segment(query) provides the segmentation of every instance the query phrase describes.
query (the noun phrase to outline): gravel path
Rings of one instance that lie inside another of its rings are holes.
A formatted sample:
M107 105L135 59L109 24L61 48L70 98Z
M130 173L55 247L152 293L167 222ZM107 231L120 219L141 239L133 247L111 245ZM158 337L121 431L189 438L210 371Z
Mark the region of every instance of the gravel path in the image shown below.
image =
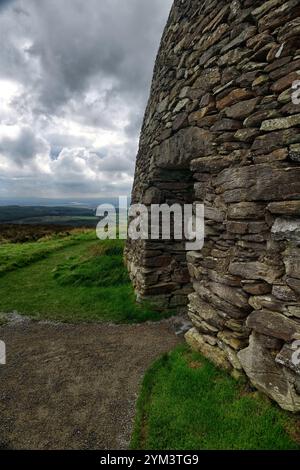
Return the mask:
M168 351L181 341L175 334L173 321L167 320L156 324L126 325L95 324L73 325L38 323L27 321L15 321L0 328L0 339L5 341L7 350L7 366L0 366L0 448L12 449L126 449L129 443L135 411L135 403L143 375L152 362L163 353Z

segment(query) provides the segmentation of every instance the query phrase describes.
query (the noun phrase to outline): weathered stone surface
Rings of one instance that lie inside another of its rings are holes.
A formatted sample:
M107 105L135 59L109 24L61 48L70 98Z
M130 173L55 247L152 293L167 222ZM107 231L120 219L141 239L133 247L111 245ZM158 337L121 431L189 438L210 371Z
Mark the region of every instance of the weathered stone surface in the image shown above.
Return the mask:
M206 343L210 344L212 346L216 346L217 344L217 338L209 335L203 335L203 339L204 339Z
M289 22L285 25L281 27L278 35L278 39L281 43L294 36L299 37L300 33L300 29L299 18L296 18Z
M246 328L245 321L243 320L239 320L230 318L225 321L225 327L230 330L237 333L242 337L244 338L248 338L249 336L250 330Z
M272 163L286 160L288 156L288 152L287 149L279 149L265 155L262 154L256 155L253 158L255 164Z
M293 9L298 6L298 0L291 0L286 2L282 5L276 9L272 9L267 15L262 17L259 21L259 30L260 32L270 28L275 28L284 24L289 20L293 18Z
M247 344L247 340L238 339L233 336L232 332L225 330L219 333L218 334L218 339L220 340L231 348L236 351L243 349Z
M300 200L296 201L290 201L276 202L270 203L267 207L267 208L272 214L290 216L300 216Z
M254 139L259 135L259 131L257 129L253 129L247 128L245 129L241 129L236 132L234 136L235 140L237 140L241 142L253 142Z
M251 48L255 51L259 51L262 47L267 45L271 48L270 44L273 40L272 36L269 34L265 32L257 34L256 35L248 40L247 40L246 44L247 48Z
M294 317L298 319L300 319L300 305L288 305L287 308L289 316ZM299 294L299 291L298 292Z
M242 88L237 88L231 92L223 98L218 100L216 104L217 108L220 110L235 104L242 100L246 100L249 98L253 97L253 93L250 91L246 89Z
M221 77L220 72L218 67L214 67L214 68L204 70L201 74L200 76L195 82L193 86L194 88L203 90L203 94L208 91L213 90L211 89L219 83L220 83Z
M228 24L223 23L213 32L210 34L205 35L204 37L200 39L197 49L198 49L200 53L206 50L220 40L224 34L225 35L228 32L229 28Z
M264 282L259 282L261 283L255 282L248 282L248 284L245 280L242 285L243 289L245 292L254 296L258 296L267 294L271 293L272 289L271 285L268 284Z
M272 131L276 130L287 129L295 126L300 125L300 114L296 114L296 115L289 116L287 117L274 119L263 121L261 127L261 131Z
M184 336L187 342L194 350L199 352L219 367L226 370L231 370L231 365L228 360L226 354L217 347L212 346L205 342L204 338L199 334L195 328L193 328Z
M162 256L147 258L145 259L143 264L144 264L145 267L163 267L168 265L171 261L171 257L167 255L162 255Z
M212 130L213 132L234 131L238 129L239 129L240 125L239 121L238 121L231 119L230 119L225 118L221 119L212 126Z
M204 157L197 159L191 161L191 170L194 172L206 172L211 173L218 172L222 170L231 166L231 165L240 161L240 156L233 154L232 155L220 156L216 156Z
M254 202L240 202L242 203L233 204L229 205L228 214L229 219L249 219L264 218L265 212L265 206Z
M287 89L288 88L290 88L295 81L299 79L299 76L297 72L291 72L291 73L276 81L272 86L272 91L276 93L280 93Z
M143 202L145 205L156 204L160 204L162 201L162 194L160 190L156 187L151 187L146 190L144 195L143 198Z
M289 158L293 161L297 163L300 163L300 144L294 144L290 146L289 153Z
M249 303L254 310L262 310L264 309L269 310L275 312L283 313L285 309L284 305L281 301L277 299L272 295L268 295L263 295L251 296L249 300Z
M300 296L300 279L293 278L289 277L287 277L286 280L287 285L299 296Z
M213 282L209 284L211 291L226 301L246 311L251 311L248 302L248 297L241 289L230 287L219 283Z
M250 38L254 36L257 31L256 27L254 26L250 26L242 31L241 33L226 45L222 48L221 53L225 53L229 50L236 47L245 42Z
M300 219L277 218L272 228L272 237L276 240L291 240L300 241Z
M238 319L244 318L249 314L249 309L244 307L240 308L223 299L217 295L213 293L209 286L207 287L201 283L196 282L193 284L195 291L200 295L201 299L208 303L213 305L218 311L225 312L229 316L233 318Z
M281 350L277 355L275 361L279 364L289 368L293 371L300 376L300 357L299 344L298 344L293 347L293 345L285 344L283 348Z
M212 104L211 106L206 106L194 112L189 115L188 120L191 125L196 125L200 127L204 127L200 125L203 123L203 118L209 113L212 108ZM215 115L210 118L212 119L216 119ZM208 123L209 125L209 121L207 121Z
M280 67L275 67L273 71L271 71L270 76L271 80L276 80L279 78L287 76L289 74L294 71L298 71L300 68L300 59L296 59L292 61L287 61L286 65L282 63Z
M264 164L225 170L215 179L214 184L217 193L222 194L225 202L229 203L245 201L262 201L287 200L297 198L300 192L300 168L280 169L274 168Z
M166 98L161 101L158 105L157 110L158 113L160 114L166 111L169 103L169 96L166 97Z
M283 0L269 0L265 2L263 2L263 4L254 10L252 11L252 15L259 19L260 18L271 10L271 9L280 5L283 3Z
M249 56L250 55L250 51L246 50L243 48L236 48L238 49L233 49L219 57L218 61L218 65L221 67L227 66L231 66L238 63L244 58ZM245 84L243 83L238 83L243 86Z
M182 111L186 106L189 102L189 99L187 98L180 100L176 106L174 110L174 113L178 113Z
M286 273L289 277L293 278L300 279L300 247L296 245L292 244L290 244L285 251L283 260L285 265Z
M284 274L284 268L281 266L273 266L260 262L232 262L229 268L229 272L234 275L239 276L245 279L254 279L263 280L270 284L271 284L279 278Z
M248 348L238 353L238 358L244 370L254 386L261 391L266 394L279 403L282 408L286 410L295 412L300 410L300 397L296 394L293 386L288 380L281 366L275 362L271 351L264 347L264 343L260 340L258 335L252 334L250 338L250 343Z
M269 336L284 340L284 341L289 342L295 340L300 333L300 322L295 321L288 318L284 316L279 313L265 310L260 311L256 311L251 314L250 315L247 320L247 326L252 329L259 333Z
M276 298L284 302L295 302L297 301L297 297L292 289L291 289L286 285L274 285L272 291L272 295Z
M175 119L172 127L174 132L176 132L179 130L188 126L188 113L184 112L182 113L180 113Z
M225 113L228 118L237 119L244 119L252 113L255 109L257 105L260 100L259 98L252 98L252 99L244 101L237 103L226 109L225 108Z
M193 310L189 309L188 315L194 327L196 327L198 331L199 332L203 335L214 335L216 336L218 332L218 329L210 324L194 313Z
M212 136L209 131L205 131L196 127L190 127L192 128L183 129L178 132L172 137L156 147L152 158L156 165L162 168L188 168L191 158L200 155L207 153L209 154L213 152Z
M254 233L260 233L267 230L268 228L267 224L264 222L245 222L231 221L227 221L226 224L227 231L230 233L236 233L234 234L244 235Z
M222 329L224 325L224 319L220 315L217 309L216 309L210 304L202 300L197 294L193 293L194 294L190 294L189 299L191 308L195 310L200 318L207 322L218 329Z
M236 371L242 371L242 367L238 358L237 353L236 351L226 344L225 344L221 341L219 341L218 344L220 348L220 349L224 351L228 360L232 366ZM233 374L232 374L233 376L235 375Z
M261 75L254 80L252 84L252 89L258 88L259 87L265 84L270 81L269 75L264 74L262 75Z
M270 151L287 146L291 144L298 143L300 140L300 136L298 130L293 128L294 129L280 130L275 132L270 132L257 138L253 144L252 149L258 153L265 153L267 148L269 152Z
M210 268L207 272L208 278L212 281L220 284L224 284L233 287L240 287L241 283L241 278L240 278L236 276L231 276L230 274L218 273L218 272L211 269Z
M151 286L146 287L144 292L145 292L146 295L158 295L169 294L173 292L179 286L175 283L167 283L163 284L159 284Z
M276 109L273 109L269 110L260 110L255 112L246 118L243 123L245 127L249 128L256 127L260 126L263 121L269 119L279 117L279 113Z
M223 222L225 217L225 213L219 209L212 207L206 206L205 209L205 216L206 220L214 221L215 222Z

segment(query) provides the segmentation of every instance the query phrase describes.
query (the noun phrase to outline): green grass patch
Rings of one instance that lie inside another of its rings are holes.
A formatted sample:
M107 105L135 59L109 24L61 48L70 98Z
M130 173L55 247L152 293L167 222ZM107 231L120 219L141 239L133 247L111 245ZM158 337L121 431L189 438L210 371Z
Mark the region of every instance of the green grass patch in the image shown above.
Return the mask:
M0 244L0 277L6 273L29 265L45 258L52 253L69 246L79 244L84 241L89 240L93 237L93 233L89 232L85 232L76 234L69 236L63 236L55 235L47 237L36 242L22 243L10 243Z
M123 262L124 241L115 240L101 241L95 237L95 231L70 236L62 239L52 239L33 243L0 245L0 271L2 275L0 279L0 311L8 313L14 311L28 316L36 320L49 320L73 323L80 322L91 322L112 321L116 323L136 323L150 320L157 321L164 315L154 311L150 305L136 303L133 289Z
M288 450L295 449L300 450L300 446L293 438L297 433L297 418L281 410L267 399L259 394L249 392L243 383L237 382L225 372L221 371L197 353L192 352L185 346L181 346L174 351L158 360L146 374L140 394L134 431L131 444L131 449L164 450Z
M130 281L127 270L124 267L123 259L122 259L124 247L123 243L119 241L114 241L114 243L108 242L95 247L87 253L86 258L79 259L75 256L71 257L68 261L58 266L54 273L54 277L61 286L85 286L108 287L128 285Z

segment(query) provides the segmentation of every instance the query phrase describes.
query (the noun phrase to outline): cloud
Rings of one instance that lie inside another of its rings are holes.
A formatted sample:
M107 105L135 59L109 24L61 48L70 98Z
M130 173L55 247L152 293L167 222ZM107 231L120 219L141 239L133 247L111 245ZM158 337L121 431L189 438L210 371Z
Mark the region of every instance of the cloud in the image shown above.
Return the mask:
M13 0L0 0L0 10L5 7L13 3L15 1Z
M28 127L24 127L16 130L16 137L6 137L0 138L0 153L6 158L10 159L10 161L15 163L18 167L23 167L30 162L31 162L38 156L36 155L47 153L49 149L46 141L36 136L32 129Z
M60 195L83 194L115 192L118 187L129 192L133 174L138 137L145 105L147 100L154 61L160 38L172 0L85 0L16 0L0 2L0 168L10 179L14 170L19 178L23 168L25 180L18 181L17 193L28 192L31 184L45 195L52 193L54 186ZM14 136L1 136L1 126L9 126L20 129ZM2 178L2 187L13 189L13 178L4 183ZM12 90L9 95L3 91L1 96L1 83L6 83L6 88ZM35 174L27 174L30 167Z

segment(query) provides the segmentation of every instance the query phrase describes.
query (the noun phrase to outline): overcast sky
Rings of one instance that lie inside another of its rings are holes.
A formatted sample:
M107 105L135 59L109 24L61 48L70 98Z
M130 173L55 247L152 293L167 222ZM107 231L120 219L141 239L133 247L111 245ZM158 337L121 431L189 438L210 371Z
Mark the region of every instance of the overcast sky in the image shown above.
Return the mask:
M173 0L0 0L0 197L87 197L110 196L130 193L132 183L139 132L148 95L154 62L160 39Z

